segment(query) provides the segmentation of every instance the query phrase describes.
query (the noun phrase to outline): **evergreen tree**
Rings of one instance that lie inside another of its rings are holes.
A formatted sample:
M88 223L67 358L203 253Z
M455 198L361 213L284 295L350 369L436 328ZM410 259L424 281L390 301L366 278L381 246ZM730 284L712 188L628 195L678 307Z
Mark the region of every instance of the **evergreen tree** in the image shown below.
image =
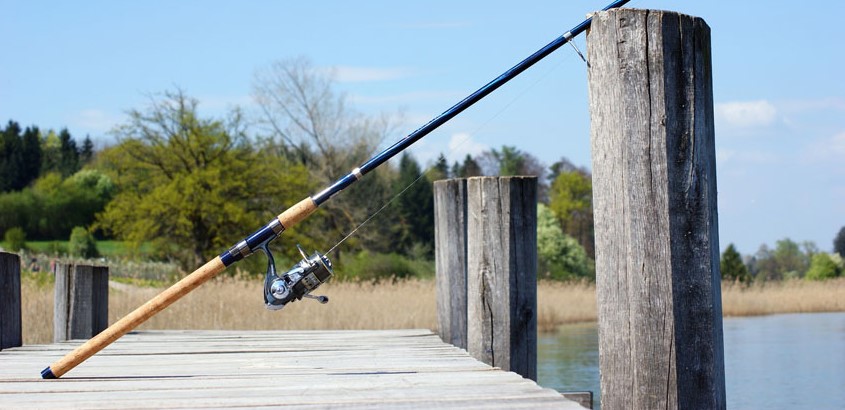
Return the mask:
M67 177L79 170L79 152L75 141L65 127L59 133L60 148L59 149L60 155L59 170L63 177Z
M394 184L394 192L405 190L403 194L397 197L393 204L396 216L396 221L393 228L394 243L397 251L406 255L411 254L413 246L422 246L425 256L429 256L433 253L434 233L434 220L433 191L430 182L424 178L417 179L421 173L419 165L413 157L406 153L401 156L399 167L399 175Z
M94 147L89 135L86 135L81 148L79 155L79 160L81 166L88 163L93 159L94 153Z
M841 257L845 258L845 226L843 226L838 233L834 239L833 244L833 248L834 252L839 254Z
M428 179L433 182L434 181L446 179L450 177L449 171L449 167L445 156L441 153L436 162L427 173Z
M3 175L0 179L0 192L19 190L26 184L21 185L21 147L22 143L20 126L15 122L10 120L6 127L0 135L0 175Z
M37 127L33 126L26 128L23 134L21 148L21 155L22 159L21 168L21 183L24 187L29 185L39 177L42 158L42 154L40 142L40 133Z
M475 176L479 176L483 175L481 168L477 161L469 154L467 154L462 164L455 162L452 168L451 176L455 178L465 178Z
M728 246L721 256L720 264L721 276L723 280L730 281L738 281L744 283L750 281L751 277L748 269L742 260L741 256L733 244L729 244Z

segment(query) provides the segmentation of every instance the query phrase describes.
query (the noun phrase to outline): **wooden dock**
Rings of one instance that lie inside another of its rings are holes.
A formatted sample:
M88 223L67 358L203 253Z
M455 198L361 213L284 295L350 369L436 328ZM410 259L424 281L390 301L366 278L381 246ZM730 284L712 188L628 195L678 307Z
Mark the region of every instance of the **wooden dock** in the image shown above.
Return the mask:
M0 351L0 408L246 408L269 407L320 408L545 408L584 409L580 405L519 375L488 366L472 358L463 350L443 342L429 330L389 330L380 331L145 331L128 334L60 379L42 380L39 372L82 342L76 341L44 345L31 345Z

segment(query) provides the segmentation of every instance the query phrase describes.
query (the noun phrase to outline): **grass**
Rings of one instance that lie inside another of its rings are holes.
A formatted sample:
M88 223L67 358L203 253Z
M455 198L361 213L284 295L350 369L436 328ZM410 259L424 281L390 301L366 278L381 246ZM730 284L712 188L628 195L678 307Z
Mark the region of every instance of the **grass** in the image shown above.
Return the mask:
M137 245L130 242L111 240L100 240L95 243L99 253L104 257L120 257L133 256L144 257L150 255L153 251L151 243L147 242ZM52 255L64 253L68 250L68 241L62 241L53 240L49 241L26 241L26 248L32 252L48 255ZM8 250L8 244L4 241L0 241L0 247Z
M142 325L139 329L222 329L245 330L298 329L351 329L436 328L435 295L435 281L414 279L395 281L383 281L377 284L357 282L332 282L321 287L317 293L329 296L331 300L326 306L310 300L297 301L277 312L270 312L263 308L261 279L218 278L202 286ZM845 278L822 282L790 281L743 286L725 283L722 292L724 316L741 316L796 312L814 312L845 311ZM541 282L538 288L538 327L540 331L552 331L562 324L597 320L595 285L591 283ZM47 343L52 341L53 286L51 281L39 279L45 274L25 274L22 279L22 303L24 344ZM159 293L164 288L119 284L110 288L109 303L110 324Z

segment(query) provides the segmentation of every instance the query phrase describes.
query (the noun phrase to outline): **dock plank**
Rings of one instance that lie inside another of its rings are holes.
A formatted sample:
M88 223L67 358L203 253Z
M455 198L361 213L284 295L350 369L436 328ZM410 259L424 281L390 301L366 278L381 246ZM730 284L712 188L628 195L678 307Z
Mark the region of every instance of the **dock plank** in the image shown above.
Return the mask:
M148 331L130 333L58 380L40 380L40 370L83 342L73 341L44 345L29 345L0 352L0 408L89 408L93 409L204 408L249 408L272 407L309 408L541 408L584 409L580 405L519 375L488 366L472 358L463 350L443 342L429 330L388 330L378 331Z

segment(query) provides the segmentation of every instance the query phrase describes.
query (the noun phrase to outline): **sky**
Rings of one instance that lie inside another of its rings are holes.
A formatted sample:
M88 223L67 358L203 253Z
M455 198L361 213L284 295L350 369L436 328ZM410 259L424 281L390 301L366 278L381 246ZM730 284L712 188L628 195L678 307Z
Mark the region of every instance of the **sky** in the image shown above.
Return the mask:
M392 144L583 20L588 13L607 5L596 0L515 2L509 1L309 1L18 1L0 0L0 122L11 120L45 129L67 128L79 141L88 134L100 147L114 140L109 130L125 121L128 109L144 109L157 94L178 88L199 100L202 115L221 117L236 105L252 116L258 109L251 97L256 73L277 61L305 56L316 68L334 73L338 92L343 92L352 108L365 115L389 114L401 119ZM839 21L845 10L845 1L689 1L633 0L627 7L670 10L703 18L711 28L715 111L720 249L733 242L742 254L755 253L762 243L772 248L777 240L812 241L823 251L832 251L832 239L845 223L845 51L845 26ZM425 164L443 153L451 161L507 144L532 154L548 165L566 156L574 164L591 168L586 65L569 46L561 49L413 146L412 153ZM575 43L586 52L583 35Z

